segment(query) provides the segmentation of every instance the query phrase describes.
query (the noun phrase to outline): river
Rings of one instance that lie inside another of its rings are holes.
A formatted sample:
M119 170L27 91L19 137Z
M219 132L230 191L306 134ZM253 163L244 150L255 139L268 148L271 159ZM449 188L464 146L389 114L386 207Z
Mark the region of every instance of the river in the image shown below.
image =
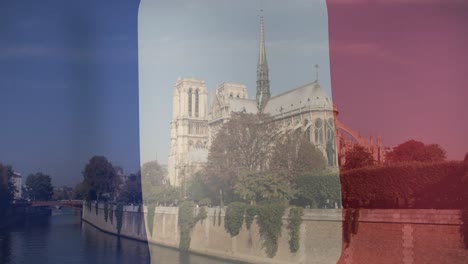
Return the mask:
M80 214L71 210L52 210L52 215L38 219L30 219L0 231L0 264L34 264L38 263L57 264L76 264L80 263L93 264L127 263L132 264L146 263L161 264L236 264L233 262L209 258L193 254L183 254L176 250L170 249L133 240L117 237L103 232L80 220ZM150 257L150 250L152 254L153 258Z

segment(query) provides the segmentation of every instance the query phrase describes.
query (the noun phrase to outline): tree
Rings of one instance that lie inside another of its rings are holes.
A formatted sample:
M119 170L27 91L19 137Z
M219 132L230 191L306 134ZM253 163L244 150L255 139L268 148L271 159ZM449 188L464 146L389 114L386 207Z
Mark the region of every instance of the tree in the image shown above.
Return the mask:
M88 187L84 182L80 182L82 183L78 183L73 190L73 198L76 199L81 200L85 200L89 192Z
M233 113L230 120L222 125L214 140L210 149L206 171L206 181L212 192L217 193L222 192L224 197L228 198L234 196L233 189L234 185L242 173L261 171L265 170L273 152L275 139L278 137L277 126L269 115L261 114L255 114Z
M319 175L321 176L313 175L306 175L300 176L297 180L298 193L296 202L300 205L310 205L308 206L323 208L329 206L333 206L335 202L339 203L341 199L341 193L340 178L338 175L330 174Z
M169 182L165 179L167 174L165 169L156 161L149 161L151 162L144 163L141 167L141 172L142 190L143 198L144 202L148 204L167 203L174 203L178 200L180 200L180 189L176 187L170 186Z
M277 199L282 200L288 200L294 196L295 192L291 185L287 179L281 175L270 172L260 172L256 173L248 173L240 177L234 186L234 190L239 196L248 201L252 204L265 200Z
M53 194L52 199L55 200L68 200L72 198L73 193L73 189L70 188L66 186L61 186L63 187L57 188L53 191Z
M30 192L30 197L34 200L42 200L47 201L51 199L53 194L53 187L51 183L51 177L48 175L38 172L39 173L31 174L29 175L26 180L26 185Z
M359 145L354 145L353 148L352 148L345 153L345 163L343 167L346 171L347 170L359 168L370 166L374 164L374 160L371 153L368 149L363 146Z
M286 134L276 140L274 150L271 161L270 166L271 171L282 175L292 181L297 177L305 174L316 173L320 174L327 169L327 162L321 151L316 148L305 136L303 132L298 131L296 132Z
M213 194L210 189L207 185L204 180L204 175L202 171L198 171L188 182L187 187L187 198L194 201L198 203L198 202L207 198L211 200L216 199L216 194Z
M94 198L98 199L108 199L114 197L114 191L118 185L119 181L115 169L110 161L108 161L106 157L102 156L95 156L90 159L83 172L84 180L85 185L87 186L88 192L86 199L90 200Z
M129 203L138 204L142 202L142 188L141 175L139 171L138 173L130 174L127 179L127 180L123 185L119 192L119 196L118 200L124 203Z
M14 187L11 181L11 180L13 173L11 166L5 166L0 163L0 217L4 216L8 211L10 207L11 201L13 200L14 194Z
M395 147L392 151L388 153L386 157L386 161L391 163L400 162L409 162L413 161L420 162L433 162L442 161L446 159L446 150L442 149L440 145L436 144L429 144L427 145L419 141L413 140L409 140Z

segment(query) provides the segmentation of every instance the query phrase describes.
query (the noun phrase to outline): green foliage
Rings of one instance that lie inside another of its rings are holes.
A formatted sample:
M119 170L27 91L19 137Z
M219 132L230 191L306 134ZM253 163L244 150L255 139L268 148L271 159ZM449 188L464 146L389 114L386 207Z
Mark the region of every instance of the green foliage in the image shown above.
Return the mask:
M110 205L109 212L109 219L111 224L113 224L113 220L115 211L114 209L115 209L113 205Z
M150 238L153 234L154 223L154 219L156 206L152 204L147 206L147 223L149 231Z
M210 198L204 198L200 200L198 204L201 206L210 206L211 204L212 203Z
M211 204L211 200L209 197L213 196L210 189L207 185L204 180L204 176L201 171L199 171L188 181L187 188L187 197L196 202L201 206L204 205L209 205Z
M195 203L192 201L184 201L179 205L178 224L180 232L179 249L182 251L188 251L190 247L190 242L191 240L190 233L192 229L196 224L200 220L206 219L207 215L205 208L201 208L199 212L196 216L194 215Z
M245 216L245 221L247 229L250 230L252 224L254 219L257 214L257 209L256 205L249 205L246 207Z
M273 143L277 134L277 123L272 122L272 117L265 114L255 114L233 113L229 121L224 123L211 145L208 158L205 181L213 194L218 194L219 190L223 190L223 198L227 201L234 201L235 195L232 188L242 174L254 168L259 168L261 172L267 168L268 160L273 148Z
M468 172L468 168L463 165L463 162L451 161L447 162L419 163L403 163L389 164L385 166L365 168L348 171L341 174L341 178L343 197L343 205L347 208L428 208L451 209L463 208L468 201L468 180L464 175Z
M14 191L11 179L13 175L13 171L11 167L9 166L3 166L0 162L0 217L4 217L8 212L10 210L11 202L13 199L14 195Z
M341 199L341 191L340 180L339 176L335 175L315 176L306 175L297 178L296 183L298 191L297 197L302 201L305 201L300 205L308 205L314 208L321 208L332 207L335 202L339 202Z
M92 202L88 200L85 202L87 208L89 212L91 212L92 206Z
M295 253L299 250L300 246L300 227L303 221L302 216L303 218L304 212L302 207L291 207L289 213L288 222L288 226L290 233L289 247L291 253Z
M106 223L108 221L109 211L109 206L107 202L105 203L104 204L104 217Z
M47 201L51 199L53 194L53 187L51 183L51 177L40 172L32 174L31 174L27 177L26 182L26 186L31 189L30 190L30 195L33 200L42 200Z
M248 173L239 177L238 181L234 184L234 191L238 194L244 199L253 203L259 202L259 201L267 199L290 199L294 195L295 191L291 187L287 179L275 173L265 172L267 173L259 173Z
M142 186L141 177L140 173L134 173L129 175L123 186L119 191L117 200L122 203L126 204L130 203L134 204L138 204L142 203L143 199L142 198Z
M141 183L143 198L145 204L159 204L174 203L178 200L180 200L180 188L174 187L169 185L165 180L166 170L156 161L149 161L151 162L144 163L141 168Z
M111 162L108 161L106 157L102 156L95 156L90 159L83 172L84 179L84 183L89 194L95 193L97 199L106 199L110 197L113 197L114 191L118 185L120 179L116 176L116 172Z
M258 212L257 223L259 226L259 234L263 241L263 247L265 248L267 256L271 258L275 256L278 248L278 239L281 235L282 225L282 218L284 214L286 207L286 203L279 201L268 201L257 206Z
M87 196L88 194L88 192L87 185L83 183L85 182L80 182L82 183L78 183L73 190L73 197L74 199L83 200L89 200Z
M275 145L271 160L271 171L276 173L291 180L301 175L312 172L325 170L327 166L327 162L322 152L311 143L303 132L299 130L299 131L288 133L279 138L275 141Z
M200 207L198 214L198 216L197 217L201 220L202 224L204 219L205 220L207 217L207 212L205 208L206 207Z
M229 204L226 211L225 217L224 226L227 232L233 237L237 235L238 235L243 223L244 219L244 213L246 208L246 204L244 203L238 202L234 202L230 204Z
M345 163L343 167L343 169L348 170L359 168L361 168L371 166L374 164L374 160L372 154L368 149L363 146L359 145L354 145L352 149L348 150L345 154Z
M122 226L123 210L123 204L119 204L121 203L117 204L115 211L116 221L116 227L119 235L120 235Z
M386 158L387 162L391 163L400 162L410 162L414 161L419 162L438 162L446 160L446 151L437 144L429 144L427 145L421 142L414 140L409 140L395 147L391 152L387 153Z

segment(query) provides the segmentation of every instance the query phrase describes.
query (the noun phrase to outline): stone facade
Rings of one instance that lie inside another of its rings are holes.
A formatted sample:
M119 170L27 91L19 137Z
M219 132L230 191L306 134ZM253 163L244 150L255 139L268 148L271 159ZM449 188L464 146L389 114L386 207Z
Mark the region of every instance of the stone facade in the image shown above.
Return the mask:
M197 80L193 79L179 78L176 83L173 94L173 115L171 123L171 136L170 151L168 161L168 177L171 185L178 186L185 176L192 175L194 171L198 170L206 162L208 139L207 102L207 88L204 81Z
M222 124L228 121L232 112L241 112L255 114L260 112L270 114L279 125L284 132L302 130L310 141L321 151L328 162L329 168L336 170L340 164L344 164L344 153L356 143L367 147L373 154L375 159L380 163L384 158L384 150L380 136L375 142L372 138L368 140L362 137L337 119L338 110L319 82L317 72L315 81L287 91L275 96L271 96L270 91L269 71L265 48L263 16L261 17L259 58L257 66L257 91L255 99L249 99L246 85L231 83L224 83L218 86L208 105L207 88L203 80L180 78L176 81L173 97L173 118L171 124L171 140L168 164L168 176L171 184L177 186L190 177L206 163L209 148Z

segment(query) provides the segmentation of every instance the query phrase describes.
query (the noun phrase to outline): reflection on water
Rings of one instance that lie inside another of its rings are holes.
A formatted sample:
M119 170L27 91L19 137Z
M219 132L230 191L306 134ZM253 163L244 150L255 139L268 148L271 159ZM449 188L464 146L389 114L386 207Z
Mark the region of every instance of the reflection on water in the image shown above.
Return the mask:
M101 232L92 226L80 220L80 215L72 211L63 209L54 211L52 216L38 219L30 219L0 232L0 263L11 264L47 263L54 264L72 263L101 264L127 263L158 264L235 264L233 262L218 260L191 254L185 254L173 249L152 245L148 247L147 243L121 238ZM150 250L153 258L150 262Z

